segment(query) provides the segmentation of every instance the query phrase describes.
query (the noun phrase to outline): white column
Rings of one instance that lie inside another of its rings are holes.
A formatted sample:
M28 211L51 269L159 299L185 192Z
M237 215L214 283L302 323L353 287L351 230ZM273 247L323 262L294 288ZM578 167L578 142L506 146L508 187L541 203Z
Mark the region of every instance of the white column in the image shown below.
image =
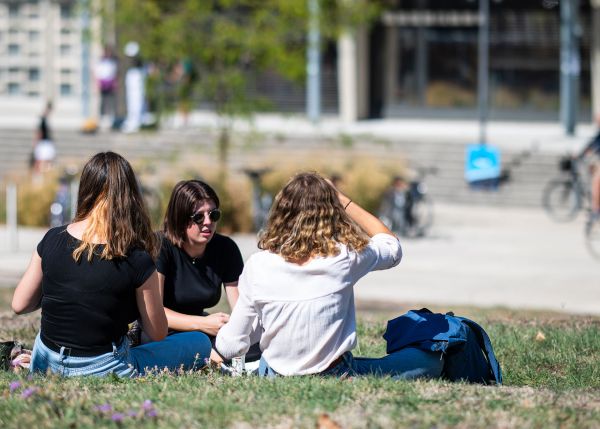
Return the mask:
M369 70L368 53L368 35L366 29L360 29L353 33L349 31L343 33L338 40L338 93L339 113L340 119L344 122L353 122L367 115L368 109Z
M357 87L356 44L354 35L349 32L345 32L338 38L338 95L339 113L340 119L344 122L353 122L358 119L357 100Z

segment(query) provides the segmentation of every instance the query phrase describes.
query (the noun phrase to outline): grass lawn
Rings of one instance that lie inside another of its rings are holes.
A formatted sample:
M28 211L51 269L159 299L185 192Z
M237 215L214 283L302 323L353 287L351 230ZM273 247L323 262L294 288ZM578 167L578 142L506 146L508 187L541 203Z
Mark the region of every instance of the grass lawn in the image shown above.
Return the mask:
M254 377L227 378L212 370L177 376L162 374L132 380L83 378L75 379L17 376L9 372L0 372L0 428L72 428L113 427L200 428L229 427L240 428L263 427L277 428L300 427L315 428L394 427L535 427L600 428L600 318L501 309L447 308L430 307L435 311L452 311L478 321L489 333L504 373L505 386L492 387L431 381L406 382L374 378L327 379L309 377L267 380ZM385 346L382 336L386 320L409 309L363 303L359 308L359 346L354 355L384 355ZM12 289L0 289L0 340L17 338L30 346L39 326L39 314L16 317L8 310Z

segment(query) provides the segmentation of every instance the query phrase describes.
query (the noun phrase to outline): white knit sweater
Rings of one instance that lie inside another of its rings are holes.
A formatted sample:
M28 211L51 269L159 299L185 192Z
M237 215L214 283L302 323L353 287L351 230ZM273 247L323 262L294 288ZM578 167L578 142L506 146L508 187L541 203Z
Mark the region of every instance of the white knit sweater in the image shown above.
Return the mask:
M283 375L298 375L318 373L326 369L339 356L357 345L353 285L370 271L391 268L399 263L402 255L400 244L396 237L386 234L376 234L361 253L349 251L344 245L340 245L340 252L336 257L315 258L303 265L287 262L279 255L266 251L258 252L250 257L238 282L239 298L228 323L222 327L217 336L216 347L223 356L230 358L243 355L248 351L253 323L257 317L263 329L260 345L264 358L273 369Z

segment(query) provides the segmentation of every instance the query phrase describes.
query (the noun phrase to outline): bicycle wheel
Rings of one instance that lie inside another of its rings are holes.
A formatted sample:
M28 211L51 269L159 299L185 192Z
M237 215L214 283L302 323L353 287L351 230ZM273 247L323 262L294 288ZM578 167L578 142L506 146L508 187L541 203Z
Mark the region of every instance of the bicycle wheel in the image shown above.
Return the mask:
M582 206L582 200L581 193L577 186L570 180L556 179L549 182L544 189L543 198L543 205L548 215L554 220L560 222L566 222L574 219Z
M598 260L600 260L600 219L597 218L593 220L591 218L586 225L585 236L586 246L592 256Z
M424 196L421 199L413 203L412 210L412 222L405 227L407 237L421 237L426 234L433 223L433 203L428 197Z

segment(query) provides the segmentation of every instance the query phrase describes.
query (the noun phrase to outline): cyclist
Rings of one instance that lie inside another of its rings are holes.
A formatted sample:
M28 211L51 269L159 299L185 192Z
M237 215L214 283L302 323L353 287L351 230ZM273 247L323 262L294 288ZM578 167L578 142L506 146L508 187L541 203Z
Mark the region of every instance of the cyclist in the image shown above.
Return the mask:
M586 158L589 162L591 169L591 201L592 217L596 218L600 217L600 129L596 135L586 146L577 157L577 159L582 159ZM599 127L600 127L600 115L598 115L596 121Z

